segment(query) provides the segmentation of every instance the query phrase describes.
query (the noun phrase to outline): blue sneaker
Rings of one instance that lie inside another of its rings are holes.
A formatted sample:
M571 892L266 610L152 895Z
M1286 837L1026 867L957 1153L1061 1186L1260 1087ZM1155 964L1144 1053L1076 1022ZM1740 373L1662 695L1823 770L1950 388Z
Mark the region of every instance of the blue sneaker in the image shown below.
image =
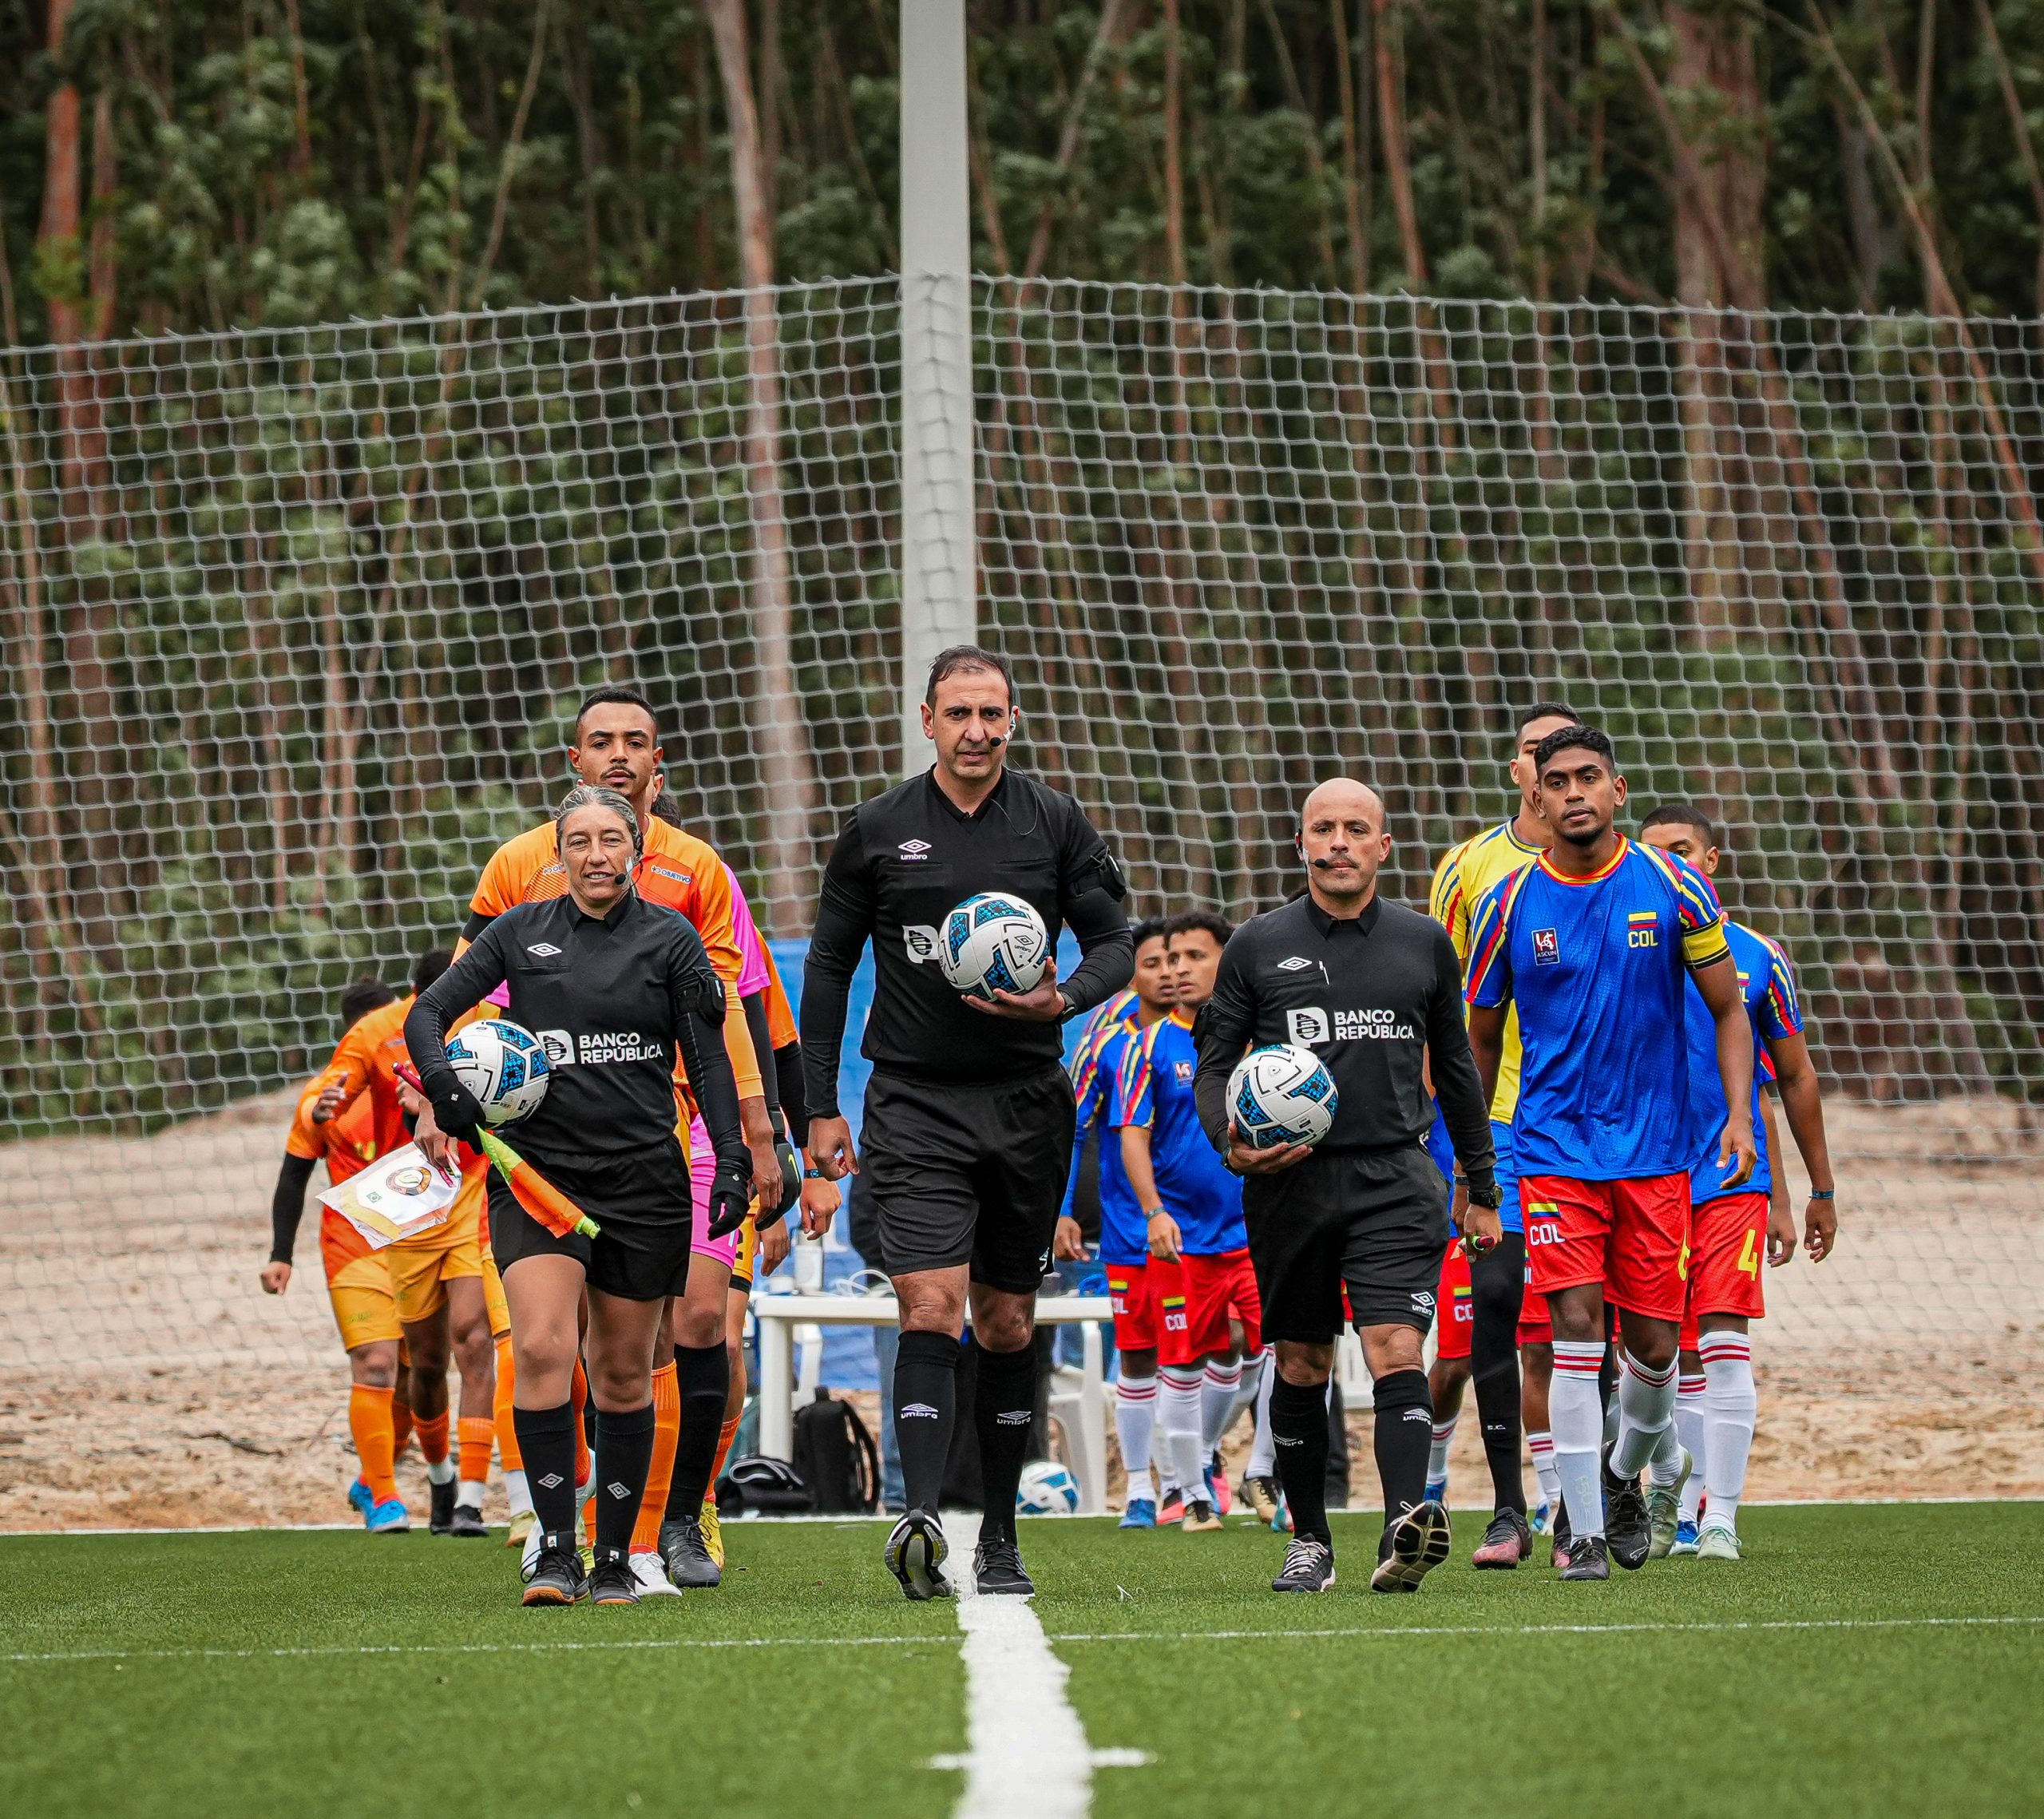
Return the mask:
M1446 1504L1448 1480L1444 1477L1436 1480L1430 1480L1426 1484L1424 1500Z
M1668 1551L1669 1557L1696 1555L1699 1550L1699 1529L1697 1521L1685 1520L1678 1522L1674 1542Z
M408 1509L401 1499L393 1498L377 1504L366 1514L365 1524L367 1532L372 1534L408 1533L410 1527Z
M370 1516L374 1506L374 1498L365 1480L358 1478L349 1486L347 1493L347 1500L350 1506L366 1519Z
M1551 1507L1543 1501L1537 1506L1531 1514L1529 1524L1535 1535L1545 1535L1548 1531L1552 1515Z
M1131 1496L1127 1500L1124 1513L1118 1526L1125 1529L1152 1529L1157 1524L1156 1508L1153 1500L1148 1497Z

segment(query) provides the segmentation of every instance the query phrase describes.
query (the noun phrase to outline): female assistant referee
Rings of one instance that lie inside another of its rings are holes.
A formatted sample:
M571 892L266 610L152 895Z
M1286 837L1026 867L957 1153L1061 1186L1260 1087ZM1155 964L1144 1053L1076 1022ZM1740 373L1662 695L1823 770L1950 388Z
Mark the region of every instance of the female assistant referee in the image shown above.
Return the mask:
M628 1550L648 1474L656 1430L650 1377L655 1339L667 1297L683 1292L691 1258L691 1203L688 1160L677 1132L672 1070L678 1048L717 1157L709 1208L711 1232L734 1230L747 1211L751 1171L723 1036L725 993L696 932L679 913L642 900L631 883L643 836L630 802L610 788L583 785L567 794L555 818L568 894L505 910L418 1001L406 1023L406 1041L430 1102L417 1134L430 1158L442 1160L450 1136L474 1140L482 1109L453 1072L444 1043L450 1026L501 983L509 983L510 1018L541 1036L555 1062L552 1083L539 1108L515 1127L520 1152L600 1224L598 1236L557 1238L524 1211L500 1177L490 1179L490 1229L510 1308L517 1380L513 1419L543 1535L525 1604L636 1603ZM578 1313L587 1287L586 1366L602 1424L594 1570L585 1577L577 1550L572 1373L578 1349Z

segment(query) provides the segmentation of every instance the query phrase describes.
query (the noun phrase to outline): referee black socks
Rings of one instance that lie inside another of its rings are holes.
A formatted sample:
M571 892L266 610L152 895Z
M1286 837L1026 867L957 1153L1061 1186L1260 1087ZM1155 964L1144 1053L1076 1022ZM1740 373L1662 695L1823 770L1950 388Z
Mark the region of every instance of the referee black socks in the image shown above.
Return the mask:
M1387 1373L1373 1384L1373 1448L1382 1488L1386 1526L1424 1500L1432 1431L1432 1400L1426 1373L1416 1368Z
M729 1357L721 1338L711 1345L695 1348L676 1345L674 1349L679 1408L679 1431L665 1514L667 1521L699 1518L708 1488L723 1424L730 1378Z
M979 1349L975 1395L975 1423L980 1454L984 1495L982 1532L1013 1536L1017 1489L1032 1430L1036 1368L1036 1347L1031 1341L1016 1352L996 1352Z
M602 1413L600 1421L600 1445L596 1458L596 1548L627 1558L646 1484L654 1443L656 1425L654 1404L650 1401L640 1409Z
M575 1436L576 1417L572 1403L564 1401L555 1408L536 1410L514 1405L513 1424L539 1527L549 1532L572 1532L576 1527Z
M1327 1464L1330 1448L1326 1383L1296 1385L1280 1373L1274 1384L1270 1404L1270 1418L1278 1477L1290 1512L1295 1533L1332 1545L1326 1512Z
M939 1508L954 1421L960 1341L946 1334L911 1330L901 1334L896 1358L893 1387L895 1429L907 1508L935 1512Z

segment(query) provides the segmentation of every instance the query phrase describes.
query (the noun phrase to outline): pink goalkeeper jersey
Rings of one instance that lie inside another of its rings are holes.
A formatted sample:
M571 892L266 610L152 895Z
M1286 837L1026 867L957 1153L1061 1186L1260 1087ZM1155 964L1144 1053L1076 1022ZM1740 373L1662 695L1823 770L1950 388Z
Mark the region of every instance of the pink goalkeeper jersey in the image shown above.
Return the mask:
M763 942L739 882L727 863L726 869L731 890L734 931L743 963L737 987L739 996L744 999L766 989L770 980Z

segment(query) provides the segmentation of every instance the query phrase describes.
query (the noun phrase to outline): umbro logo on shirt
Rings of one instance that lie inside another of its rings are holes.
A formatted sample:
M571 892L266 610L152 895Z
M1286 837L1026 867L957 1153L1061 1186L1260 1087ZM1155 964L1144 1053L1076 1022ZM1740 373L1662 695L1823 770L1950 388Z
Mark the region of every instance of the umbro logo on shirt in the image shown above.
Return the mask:
M917 1402L905 1405L897 1412L899 1418L939 1418L939 1412L933 1405Z
M931 844L919 838L912 838L898 844L897 853L903 860L913 862L923 860L931 850Z
M543 942L529 946L527 952L542 958L557 957L563 951L557 946L548 942Z
M1313 963L1305 957L1294 955L1278 963L1278 970L1293 972L1310 967Z

